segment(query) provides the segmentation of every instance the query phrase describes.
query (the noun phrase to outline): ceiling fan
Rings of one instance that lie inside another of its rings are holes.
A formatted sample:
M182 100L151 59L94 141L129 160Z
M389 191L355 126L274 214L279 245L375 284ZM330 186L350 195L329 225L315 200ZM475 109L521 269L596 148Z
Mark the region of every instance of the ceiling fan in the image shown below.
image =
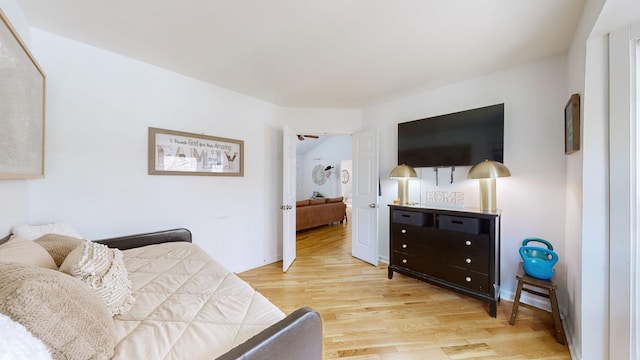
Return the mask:
M304 138L312 138L317 139L320 137L316 135L297 135L298 140L302 141L306 139Z

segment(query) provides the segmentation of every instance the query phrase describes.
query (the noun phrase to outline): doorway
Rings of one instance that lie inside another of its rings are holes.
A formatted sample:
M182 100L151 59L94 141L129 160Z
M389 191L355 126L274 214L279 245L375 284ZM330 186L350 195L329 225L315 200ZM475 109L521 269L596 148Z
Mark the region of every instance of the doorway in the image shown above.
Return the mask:
M353 214L351 224L353 228L352 243L352 256L356 257L377 266L379 258L378 249L377 217L378 205L378 137L377 130L371 129L357 132L351 135L352 162L353 160L352 173L349 177L353 183ZM283 222L283 272L287 270L295 260L296 255L295 216L295 204L297 196L295 192L297 159L294 153L296 140L303 141L289 127L285 125L283 141L283 202L280 208L284 211ZM324 172L328 171L327 176L331 178L331 169L336 182L343 177L336 175L335 165L316 164L309 175L312 181L317 179L320 184L324 179ZM309 157L314 161L320 161L327 152L323 152ZM337 186L333 190L337 196ZM304 181L304 168L301 172Z
M350 135L310 135L296 134L296 194L296 201L311 199L334 199L342 197L342 201L349 207L351 200L350 186L352 181L351 176L352 140ZM296 243L306 243L306 239L313 237L326 231L325 226L344 226L345 223L333 223L317 227L296 231ZM348 207L346 217L348 222L352 220L351 212Z
M296 135L296 201L314 197L336 198L342 196L347 204L351 196L349 191L351 183L352 140L350 135L311 135L315 138Z

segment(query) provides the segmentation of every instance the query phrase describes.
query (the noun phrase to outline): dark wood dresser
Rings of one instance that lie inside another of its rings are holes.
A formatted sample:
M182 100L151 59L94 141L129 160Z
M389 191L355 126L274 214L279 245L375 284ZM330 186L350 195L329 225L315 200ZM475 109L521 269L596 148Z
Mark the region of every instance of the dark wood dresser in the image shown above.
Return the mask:
M388 278L392 279L394 271L434 284L454 290L488 303L490 316L496 317L496 307L500 297L500 214L463 209L459 210L449 210L412 206L390 205L390 264L388 268Z

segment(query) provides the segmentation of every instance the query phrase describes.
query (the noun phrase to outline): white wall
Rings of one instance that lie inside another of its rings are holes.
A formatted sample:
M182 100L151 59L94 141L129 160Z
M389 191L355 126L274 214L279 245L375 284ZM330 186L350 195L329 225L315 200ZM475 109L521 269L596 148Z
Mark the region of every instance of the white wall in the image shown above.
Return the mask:
M589 1L585 7L568 53L567 72L568 79L567 98L572 94L577 93L581 95L581 149L575 153L567 157L566 172L567 179L566 204L565 252L572 254L582 254L583 198L583 158L585 154L584 148L594 149L590 162L594 166L602 162L592 157L598 152L592 137L599 136L594 132L586 132L585 123L587 119L585 103L589 97L584 91L586 59L586 41L597 16L602 6L602 0L599 5L594 1ZM581 359L581 335L582 289L582 255L566 259L567 273L566 286L558 289L562 302L558 305L565 309L563 320L571 352L576 358ZM593 304L604 309L602 302L598 301ZM591 177L591 181L601 181L601 178ZM594 323L601 323L602 319L598 316ZM602 216L596 224L590 226L599 226Z
M352 151L352 140L351 136L346 136L332 136L300 157L301 163L298 164L299 178L302 181L299 184L301 188L299 200L310 198L314 191L319 191L327 197L337 197L341 196L340 163L343 160L350 160ZM311 175L313 168L318 165L329 166L335 167L331 171L330 176L326 178L324 184L319 185L314 182Z
M280 110L273 105L143 63L36 29L32 33L34 53L48 76L46 179L30 183L30 223L61 221L72 223L84 237L92 239L178 227L187 227L193 232L194 241L232 270L239 271L277 260L280 256L280 216L277 205L281 196L281 159L277 149L281 147ZM244 177L174 176L152 176L147 174L147 131L150 126L244 140Z
M587 68L594 69L602 66L597 64L603 60L601 56L594 56L594 50L606 45L606 38L591 43L591 50L587 53L587 41L593 26L602 8L604 1L599 0L587 2L570 48L567 66L568 87L566 94L567 99L573 93L581 94L581 150L567 157L566 171L567 175L566 209L565 252L581 255L567 259L567 280L566 287L559 287L559 293L563 302L559 305L566 310L563 319L572 354L575 358L580 359L586 354L591 354L592 359L607 358L605 340L607 331L606 324L607 294L602 289L607 257L606 250L602 253L602 246L607 247L606 242L602 240L607 227L606 191L606 160L606 127L599 101L594 100L602 96L585 91L586 82L590 83L591 88L603 92L608 91L602 82L602 76L592 72L588 82L585 74ZM594 239L591 245L584 249L587 253L583 252L584 242L583 237ZM585 274L591 271L594 279L584 282ZM588 265L584 263L584 255L589 256ZM588 171L591 175L584 177L584 171ZM601 289L595 291L594 285ZM584 316L586 310L590 316Z
M365 125L379 128L380 140L380 173L382 193L379 221L380 252L383 258L388 260L388 211L383 204L389 204L397 194L397 182L389 179L389 173L397 164L397 123L442 114L505 102L505 136L504 163L511 169L512 177L497 179L498 208L502 209L502 232L501 261L502 297L512 300L515 287L515 273L520 259L518 250L524 238L533 236L547 239L559 249L560 263L555 267L559 275L560 286L564 286L564 270L567 257L578 255L564 253L565 187L565 166L563 120L563 110L566 103L566 56L560 55L509 69L365 109L363 115ZM440 170L440 186L435 187L435 174L431 168L420 170L422 180L410 180L410 201L420 201L420 192L444 190L449 191L462 191L465 195L465 206L478 208L478 183L465 177L470 167L456 167L454 174L454 184L449 184L449 169Z

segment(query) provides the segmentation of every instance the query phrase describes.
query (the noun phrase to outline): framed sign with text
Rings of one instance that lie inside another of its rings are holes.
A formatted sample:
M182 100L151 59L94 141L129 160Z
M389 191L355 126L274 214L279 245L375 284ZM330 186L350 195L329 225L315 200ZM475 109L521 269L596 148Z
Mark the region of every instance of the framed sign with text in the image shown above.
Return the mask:
M148 161L148 174L153 175L192 175L215 176L244 176L244 141L199 134L191 133L155 128L150 127L148 134L149 138Z

